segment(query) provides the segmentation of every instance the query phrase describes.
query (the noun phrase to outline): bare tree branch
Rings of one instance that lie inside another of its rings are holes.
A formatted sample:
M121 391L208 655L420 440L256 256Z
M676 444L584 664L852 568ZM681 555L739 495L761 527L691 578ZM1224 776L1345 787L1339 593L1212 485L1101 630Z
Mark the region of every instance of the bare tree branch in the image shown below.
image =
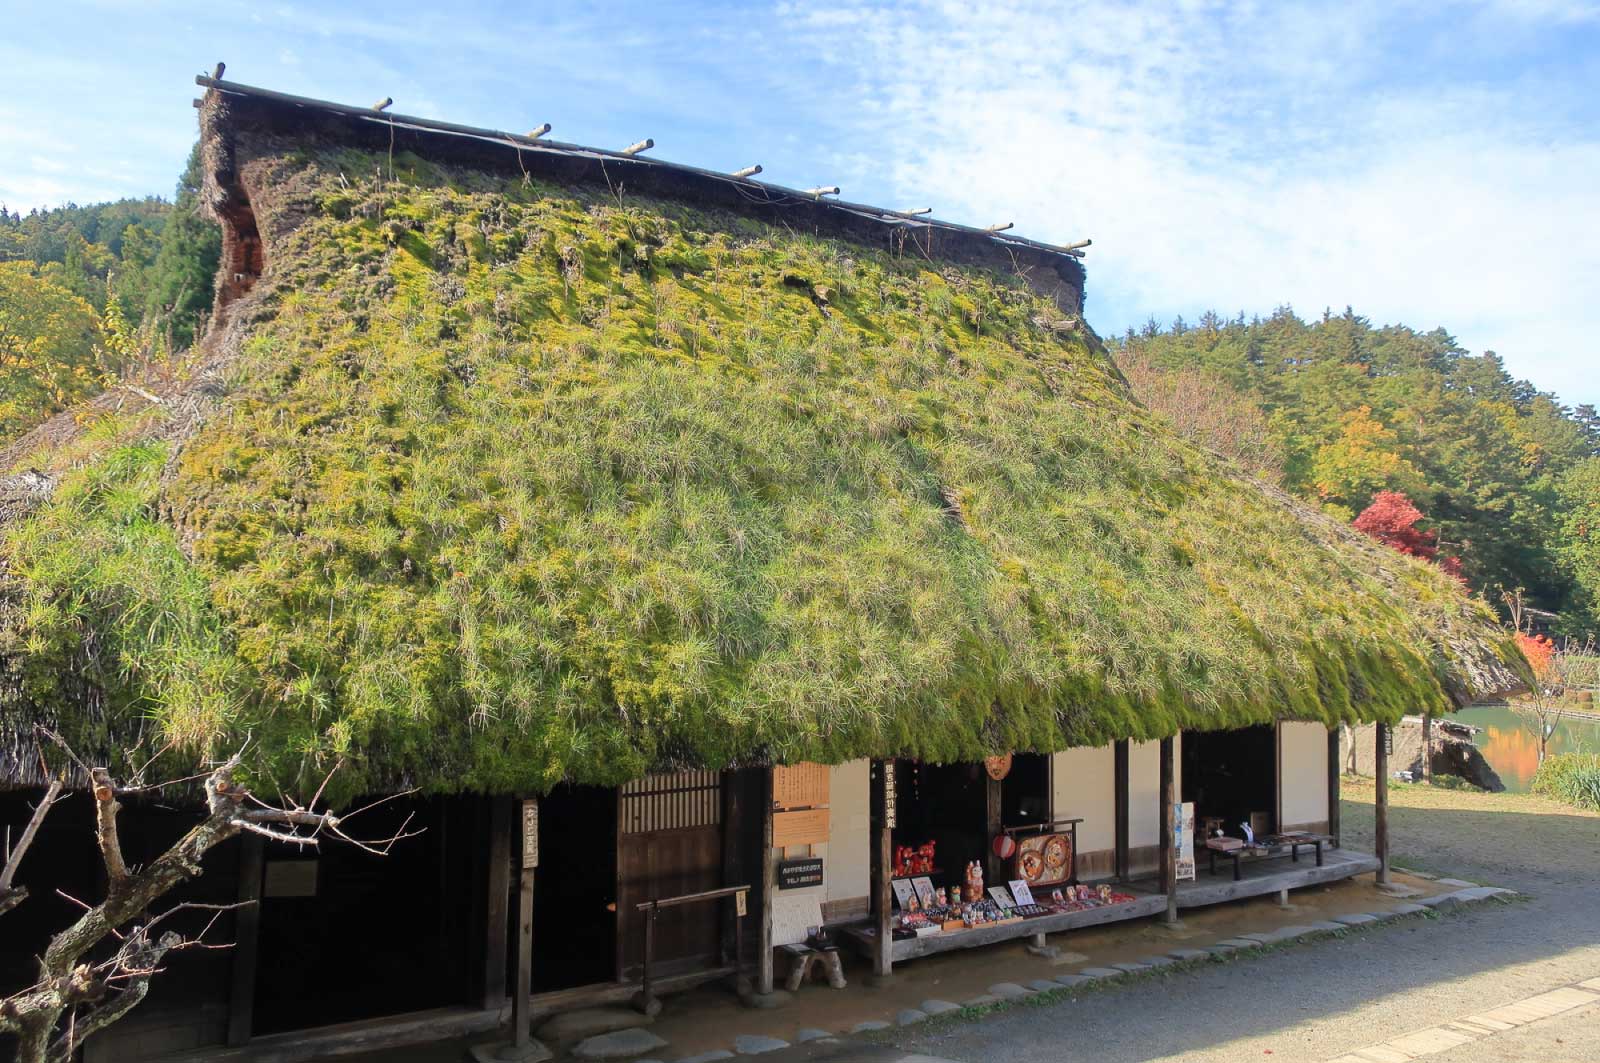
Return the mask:
M117 828L117 815L121 807L116 800L116 790L109 772L104 768L94 768L91 775L92 793L96 804L97 840L110 882L110 889L114 894L125 883L129 876L121 848Z
M388 838L357 838L345 828L349 818L403 794L388 795L345 816L315 809L330 781L325 777L308 807L284 800L282 808L261 802L235 781L242 750L203 775L206 813L183 837L143 867L129 870L118 835L119 794L141 792L172 783L120 790L107 767L87 767L56 733L40 727L39 733L61 748L91 784L96 810L96 837L109 880L105 899L94 905L68 897L84 909L75 922L54 935L39 962L39 978L31 987L0 1000L0 1033L16 1034L19 1060L25 1063L68 1063L84 1039L120 1019L143 1000L164 956L183 949L232 947L205 940L223 914L240 906L183 902L150 919L145 913L174 887L202 873L201 859L211 848L245 831L285 844L315 848L323 835L378 855L386 855L396 843L422 832L410 830L411 815ZM61 789L62 782L54 783L0 872L0 913L15 905L26 890L11 885L16 868ZM171 930L154 939L153 930L178 913L197 910L213 913L198 936L191 939ZM108 938L120 943L110 958L97 962L85 959Z
M23 858L54 803L59 799L62 789L62 782L58 779L52 782L44 797L36 808L14 847L8 846L3 867L0 867L0 915L22 902L29 895L26 887L13 887L14 878Z

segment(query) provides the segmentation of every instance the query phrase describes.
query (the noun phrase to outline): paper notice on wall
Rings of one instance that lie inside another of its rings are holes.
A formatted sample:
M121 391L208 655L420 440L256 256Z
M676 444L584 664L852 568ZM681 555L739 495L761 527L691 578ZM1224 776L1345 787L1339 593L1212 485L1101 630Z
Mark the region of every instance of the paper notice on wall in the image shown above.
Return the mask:
M1194 855L1194 836L1195 808L1193 802L1184 802L1176 806L1174 820L1176 835L1174 842L1176 857L1177 880L1194 880L1196 876L1196 867Z
M772 942L773 946L805 943L812 929L823 924L819 894L815 892L803 893L780 893L772 896Z

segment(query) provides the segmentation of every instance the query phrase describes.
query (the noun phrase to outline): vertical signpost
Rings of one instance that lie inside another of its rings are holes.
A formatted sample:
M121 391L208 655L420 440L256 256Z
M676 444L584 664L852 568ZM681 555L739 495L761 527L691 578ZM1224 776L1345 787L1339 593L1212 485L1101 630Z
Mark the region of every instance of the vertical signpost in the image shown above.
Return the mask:
M873 835L872 841L873 911L875 925L873 982L887 981L892 974L891 887L892 861L891 853L892 831L896 825L896 763L892 758L876 762Z
M1175 810L1176 816L1177 833L1174 840L1177 852L1176 880L1196 880L1196 868L1194 850L1194 833L1195 807L1193 802L1180 802Z
M521 801L521 820L522 834L521 857L518 875L519 894L516 984L512 1010L513 1018L512 1048L525 1052L530 1043L529 1014L531 990L532 922L535 872L539 862L538 830L539 826L539 805L536 799ZM511 1058L525 1058L520 1054Z
M511 1001L511 1038L509 1043L492 1046L474 1046L471 1055L481 1063L493 1061L513 1061L517 1063L539 1063L552 1058L550 1051L540 1042L532 1038L529 1030L533 933L532 923L535 875L539 862L539 805L536 798L519 802L520 855L516 862L517 894L517 926L514 985Z

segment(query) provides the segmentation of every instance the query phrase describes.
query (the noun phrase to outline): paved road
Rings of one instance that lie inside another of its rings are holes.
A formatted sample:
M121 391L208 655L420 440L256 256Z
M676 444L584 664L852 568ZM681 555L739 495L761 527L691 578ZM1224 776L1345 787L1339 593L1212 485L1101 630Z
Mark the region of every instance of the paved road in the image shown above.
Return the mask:
M908 1032L887 1046L848 1045L793 1054L798 1059L897 1061L931 1057L963 1063L1056 1063L1063 1060L1127 1063L1150 1061L1323 1061L1402 1035L1600 975L1600 819L1455 809L1395 807L1390 814L1399 854L1416 866L1517 889L1529 895L1527 902L1481 906L1435 920L1404 921L1339 940L1303 945L1249 961L1221 964L1085 995L1049 1007L1020 1007L975 1023ZM1510 1060L1600 1062L1600 1007L1588 1007L1425 1057L1431 1063L1481 1063ZM1369 847L1370 813L1358 806L1346 806L1346 843Z

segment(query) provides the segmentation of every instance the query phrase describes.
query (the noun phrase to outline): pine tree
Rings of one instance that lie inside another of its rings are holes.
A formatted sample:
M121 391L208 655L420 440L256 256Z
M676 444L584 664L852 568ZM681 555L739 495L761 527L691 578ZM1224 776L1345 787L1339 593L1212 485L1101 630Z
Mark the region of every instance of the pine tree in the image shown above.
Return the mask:
M221 256L221 237L219 228L201 215L199 197L201 182L199 148L196 144L178 185L175 207L162 230L159 249L150 270L147 310L157 318L171 337L174 350L192 344L200 321L212 304L214 280Z

